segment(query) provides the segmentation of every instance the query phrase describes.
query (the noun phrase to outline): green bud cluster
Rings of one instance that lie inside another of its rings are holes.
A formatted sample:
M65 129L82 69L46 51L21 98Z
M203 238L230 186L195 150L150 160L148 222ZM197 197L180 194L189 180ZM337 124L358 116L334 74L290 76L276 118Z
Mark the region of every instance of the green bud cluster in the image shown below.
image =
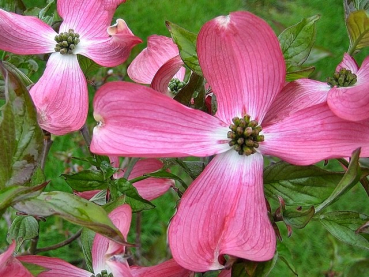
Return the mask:
M79 35L78 33L74 33L74 29L69 29L69 31L67 32L59 33L61 34L55 36L55 40L57 43L54 49L55 49L56 52L60 52L60 54L73 54L73 51L78 43L80 42Z
M244 155L248 156L255 153L256 151L255 149L259 147L260 142L264 141L264 136L259 134L263 128L257 124L259 123L255 120L250 120L250 115L246 115L242 118L236 117L232 119L233 124L229 126L230 130L227 134L227 136L230 140L229 145L234 148L235 151L240 155Z
M185 85L185 82L181 82L179 79L175 78L173 78L169 83L168 87L173 94L177 94Z
M91 277L113 277L113 275L114 274L110 273L108 275L107 270L102 270L101 273L95 274L97 275L92 274Z
M348 87L354 85L357 81L357 76L350 71L352 70L348 70L344 68L341 68L339 72L335 72L333 76L334 77L331 77L327 78L327 83L332 87L336 86L339 87Z

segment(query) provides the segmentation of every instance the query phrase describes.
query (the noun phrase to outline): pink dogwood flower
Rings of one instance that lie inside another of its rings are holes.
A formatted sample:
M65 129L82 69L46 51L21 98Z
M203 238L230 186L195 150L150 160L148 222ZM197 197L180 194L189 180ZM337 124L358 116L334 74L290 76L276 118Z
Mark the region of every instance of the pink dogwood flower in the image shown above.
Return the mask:
M157 157L214 156L204 170L185 192L169 227L169 244L174 259L183 267L199 272L224 268L225 254L255 261L264 261L272 258L276 248L276 236L268 217L263 190L263 155L273 155L293 164L306 165L326 159L351 155L352 151L361 146L363 155L369 155L369 129L369 123L353 123L340 119L331 112L326 103L307 105L301 110L273 109L272 105L285 83L285 63L277 38L266 22L250 13L241 11L215 18L204 25L200 31L197 41L197 53L203 73L217 99L218 107L215 116L189 108L150 88L126 82L115 82L102 86L96 94L94 101L94 117L99 123L93 133L91 151L98 154L140 157ZM269 109L276 111L270 115L271 120L281 113L280 121L266 122L265 117ZM344 129L350 136L341 135ZM284 106L289 107L288 98Z
M156 35L153 35L148 38L147 47L132 61L127 70L129 77L135 82L143 84L150 84L152 88L166 94L168 93L168 84L173 79L177 79L180 81L184 81L185 69L183 66L183 62L180 57L177 45L168 37Z
M32 277L32 274L23 266L19 260L13 256L13 252L14 252L16 246L16 242L14 240L12 243L6 251L0 255L0 276L5 277Z
M158 265L150 267L141 267L135 266L130 268L128 263L124 255L125 247L114 242L96 233L92 247L92 264L94 273L78 268L60 259L56 258L30 255L18 257L20 261L38 265L44 267L45 271L37 275L39 277L52 277L56 276L65 277L88 277L95 276L100 273L102 276L131 277L143 277L147 276L158 277L166 276L171 277L191 277L192 273L178 265L174 260L170 260ZM130 227L132 215L132 211L129 205L125 204L113 210L109 215L110 218L126 239Z
M38 112L38 120L41 127L53 134L62 135L80 129L86 121L88 106L88 93L86 80L77 60L77 54L83 55L103 66L116 66L125 61L128 57L132 48L142 40L134 36L126 24L122 19L118 19L116 25L109 27L116 7L126 0L58 0L57 5L58 12L63 20L58 34L47 24L35 17L29 16L23 16L9 12L0 9L0 49L22 55L52 53L47 63L45 71L37 83L31 88L30 92Z
M287 86L279 96L276 102L273 106L274 111L270 111L269 115L266 116L266 120L279 120L280 115L275 112L285 105L287 98L289 103L289 110L294 111L305 108L308 105L326 102L334 114L343 119L354 121L361 121L369 118L369 56L364 60L360 68L358 66L355 60L345 52L342 62L336 68L334 76L328 79L328 83L309 79L299 79L288 84ZM272 118L276 113L278 115L272 119Z

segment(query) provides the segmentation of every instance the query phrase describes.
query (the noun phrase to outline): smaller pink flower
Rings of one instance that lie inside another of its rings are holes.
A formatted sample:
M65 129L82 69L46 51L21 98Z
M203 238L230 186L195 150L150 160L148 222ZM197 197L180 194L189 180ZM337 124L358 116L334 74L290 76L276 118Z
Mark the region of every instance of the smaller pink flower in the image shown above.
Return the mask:
M93 270L95 275L101 273L111 274L116 277L143 277L147 276L156 277L189 277L193 276L193 272L185 269L178 265L174 260L170 260L158 265L150 267L141 267L135 266L130 268L124 255L125 247L112 241L101 235L96 234L93 242L92 251L92 262ZM38 275L38 277L88 277L92 276L91 272L78 268L60 259L56 258L29 255L18 257L21 261L38 265L44 267L46 270ZM125 204L113 210L109 215L110 218L126 239L130 227L132 215L132 211L129 205ZM26 275L14 275L17 276L28 276Z
M14 240L10 246L9 246L8 250L1 254L0 257L0 276L3 277L32 277L31 273L23 266L19 260L13 256L13 252L14 252L16 246L16 242Z
M335 77L329 78L330 83L307 79L300 79L288 84L278 96L273 105L266 116L266 120L270 122L276 122L284 117L288 116L288 110L292 113L312 105L326 102L333 113L340 118L351 121L360 121L369 118L369 56L364 60L360 68L358 66L355 60L345 52L342 62L336 68ZM277 112L283 107L286 113L281 114ZM348 78L356 78L356 80L348 81ZM288 108L285 104L288 99ZM336 80L341 77L340 81Z
M180 81L184 81L185 69L183 66L183 62L180 57L177 45L168 37L156 35L153 35L148 38L148 45L131 63L127 70L129 77L135 82L143 84L151 84L152 88L163 93L167 94L169 82L173 79L177 79Z

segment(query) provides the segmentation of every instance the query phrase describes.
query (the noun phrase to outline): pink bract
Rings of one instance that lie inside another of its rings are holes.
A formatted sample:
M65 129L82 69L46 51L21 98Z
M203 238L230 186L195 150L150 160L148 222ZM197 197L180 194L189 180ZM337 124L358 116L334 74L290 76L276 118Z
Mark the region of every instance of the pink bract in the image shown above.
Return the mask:
M369 155L369 123L357 124L340 119L332 113L326 103L321 103L320 98L307 99L302 108L294 104L299 95L287 97L282 89L285 83L285 64L278 40L270 27L263 20L248 12L235 12L227 16L218 17L205 24L200 31L197 41L197 51L200 65L205 77L217 98L218 108L215 116L186 107L154 90L135 84L120 82L107 84L101 87L94 98L94 115L99 124L94 130L91 151L98 154L143 157L176 157L195 156L202 157L215 155L205 169L186 191L181 199L178 209L169 226L169 242L173 257L182 267L198 272L224 268L224 254L256 261L270 260L274 255L276 244L275 234L268 217L263 189L263 155L273 155L286 161L299 165L311 164L324 159L349 156L356 148L361 147L363 156ZM256 153L247 156L238 154L229 144L227 133L234 117L242 117L247 114L263 127L264 141L259 143ZM342 130L349 132L350 136L342 136ZM284 101L279 101L279 95L284 97ZM351 136L361 138L353 141Z
M30 92L38 112L38 120L41 127L45 130L57 135L62 135L80 129L86 121L88 106L88 94L86 80L77 60L77 53L86 56L102 66L116 66L125 61L128 57L132 48L142 40L134 36L122 19L118 19L116 25L109 27L116 7L126 0L116 0L112 1L102 0L59 0L57 4L58 13L63 19L60 29L60 33L67 32L71 29L81 37L72 54L61 54L55 51L56 42L54 38L58 34L49 26L38 18L30 16L23 16L8 12L0 9L0 49L22 55L52 53L49 59L44 73L36 84L31 88Z
M12 243L6 251L0 255L0 276L5 277L32 277L31 273L22 265L20 261L16 259L13 255L16 245L16 243L14 240Z
M148 37L147 47L133 60L127 70L129 77L137 83L146 84L151 84L152 88L163 93L167 93L169 81L173 78L176 78L183 82L185 74L185 69L183 66L183 62L180 57L177 45L168 37L156 35Z

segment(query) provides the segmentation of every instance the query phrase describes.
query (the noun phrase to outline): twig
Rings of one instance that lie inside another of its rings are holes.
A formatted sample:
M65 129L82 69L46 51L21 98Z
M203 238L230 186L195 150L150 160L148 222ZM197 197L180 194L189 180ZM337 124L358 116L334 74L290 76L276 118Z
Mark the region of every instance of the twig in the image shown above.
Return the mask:
M82 128L81 127L80 131L85 141L88 148L89 149L90 149L91 141L91 137L88 129L86 124L84 124Z
M77 239L81 235L82 231L82 229L80 229L77 233L73 235L69 238L61 242L54 245L42 248L36 249L35 248L34 254L38 254L38 253L47 251L52 250L54 250L62 247L72 242ZM32 253L31 250L30 252Z

